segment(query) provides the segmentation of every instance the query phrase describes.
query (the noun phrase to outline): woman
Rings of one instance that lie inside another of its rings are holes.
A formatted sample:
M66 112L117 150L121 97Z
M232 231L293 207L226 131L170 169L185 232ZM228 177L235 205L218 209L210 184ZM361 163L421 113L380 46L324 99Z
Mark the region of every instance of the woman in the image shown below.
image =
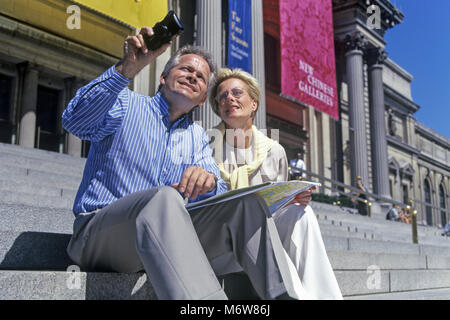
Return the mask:
M247 73L239 69L221 69L210 94L210 100L213 110L223 120L216 128L221 132L223 139L216 139L213 146L216 160L221 171L222 178L226 181L230 189L234 189L262 183L268 181L288 181L288 163L284 148L277 142L267 137L253 125L253 120L258 109L260 96L260 90L257 80ZM342 295L327 256L316 217L308 204L311 198L311 190L298 195L294 201L286 207L275 212L273 216L279 234L290 261L296 277L300 279L299 284L300 297L312 299L342 299Z

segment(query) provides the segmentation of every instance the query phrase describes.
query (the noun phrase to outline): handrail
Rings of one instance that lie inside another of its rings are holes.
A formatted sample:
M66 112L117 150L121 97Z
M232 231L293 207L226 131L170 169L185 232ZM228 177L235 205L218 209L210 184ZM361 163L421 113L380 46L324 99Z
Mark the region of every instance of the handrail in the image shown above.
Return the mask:
M440 207L434 205L420 200L417 200L413 199L414 202L425 205L426 206L428 206L438 210L441 211L448 213L450 213L450 210L448 209L447 209Z
M411 219L412 237L412 242L417 245L418 243L417 216L417 210L413 207L413 203L422 204L440 210L441 212L450 213L449 209L438 207L429 203L419 200L412 199L408 199L408 204L407 204L366 191L360 189L355 187L315 173L308 170L302 169L303 172L312 177L319 178L317 179L329 182L333 185L348 189L359 194L365 194L365 195L381 202L385 202L394 204L404 208L407 210ZM353 194L349 195L335 187L331 187L324 184L323 183L323 187L358 200L365 203L367 207L367 214L370 218L371 214L371 204L370 200L361 198ZM291 169L290 165L288 169Z
M389 202L397 205L403 207L407 207L410 205L388 198L384 197L380 195L365 191L350 185L345 184L339 181L329 178L323 176L307 170L303 169L302 171L311 176L317 177L317 178L325 180L339 186L349 189L358 193L361 193L383 202ZM443 211L447 213L450 213L449 209L438 207L429 203L419 200L412 199L414 202L426 205L439 210L439 211Z

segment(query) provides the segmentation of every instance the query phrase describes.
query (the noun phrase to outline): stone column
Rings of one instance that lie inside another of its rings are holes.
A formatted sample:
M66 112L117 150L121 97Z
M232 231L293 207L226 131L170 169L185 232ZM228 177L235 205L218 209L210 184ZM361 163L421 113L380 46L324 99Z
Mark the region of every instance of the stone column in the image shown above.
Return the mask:
M373 180L374 192L386 197L390 197L389 184L387 146L385 120L385 114L384 95L382 74L383 70L383 63L387 56L386 52L380 48L368 50L369 78L369 89L371 136L373 171Z
M197 35L196 44L206 49L211 53L213 58L219 69L222 65L222 1L200 0L196 0L197 18ZM219 123L221 119L213 112L208 100L201 107L196 109L193 116L195 121L200 121L204 129L208 129Z
M36 123L37 93L38 95L38 83L39 73L36 66L29 63L25 68L24 73L24 77L22 93L21 115L19 137L19 143L20 145L33 148L35 145Z
M67 133L67 154L78 157L81 157L82 147L82 140L72 134ZM65 100L66 106L75 95L77 90L82 87L82 83L80 79L74 77L72 78L65 79L66 102Z
M252 71L253 75L259 82L261 89L261 97L257 114L254 120L255 126L260 129L266 129L266 114L265 91L265 79L264 56L264 39L263 16L263 9L262 0L252 0Z
M345 36L345 41L346 51L345 55L346 61L346 70L348 89L350 139L351 146L352 184L356 186L356 177L361 176L364 184L367 185L369 176L367 166L368 162L365 123L364 100L363 62L363 51L367 45L367 41L361 33L355 32L354 34Z

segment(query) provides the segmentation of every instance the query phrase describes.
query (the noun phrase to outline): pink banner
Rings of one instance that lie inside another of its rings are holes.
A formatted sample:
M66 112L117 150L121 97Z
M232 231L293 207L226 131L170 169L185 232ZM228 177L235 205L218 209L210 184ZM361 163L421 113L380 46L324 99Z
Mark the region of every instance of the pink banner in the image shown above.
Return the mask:
M279 0L280 8L280 20L281 50L282 94L322 111L337 119L338 113L333 32L332 11L332 0Z

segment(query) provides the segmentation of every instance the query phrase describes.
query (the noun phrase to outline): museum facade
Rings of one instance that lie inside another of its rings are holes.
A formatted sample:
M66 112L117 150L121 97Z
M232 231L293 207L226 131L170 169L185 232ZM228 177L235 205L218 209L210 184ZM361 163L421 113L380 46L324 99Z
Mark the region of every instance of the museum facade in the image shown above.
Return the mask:
M89 144L64 131L60 124L62 111L78 89L122 58L123 39L145 25L152 25L163 18L168 9L174 9L185 25L185 31L174 43L171 49L142 71L130 84L130 89L152 96L156 91L163 66L173 52L183 44L196 44L207 48L213 55L219 66L235 66L233 58L245 57L243 65L262 83L263 97L255 121L256 126L265 129L285 147L289 158L293 158L298 151L304 151L308 171L354 186L357 176L361 176L367 187L374 193L405 203L410 198L417 200L418 222L426 225L443 226L450 217L439 208L448 209L450 181L450 140L417 121L413 115L421 108L414 102L411 90L413 76L386 55L384 35L402 21L404 15L387 0L324 0L320 2L330 11L332 59L334 81L330 84L318 77L309 77L310 88L298 82L303 94L312 95L334 108L332 112L286 93L285 53L289 46L286 42L286 12L281 9L293 0L255 0L239 1L238 9L234 0L173 0L163 1L149 0L131 1L119 5L110 0L102 2L58 0L5 0L0 5L0 142L16 144L84 157L88 154ZM208 130L220 120L207 105L195 111L194 118ZM380 17L379 26L371 26L373 14L370 8L377 8ZM313 91L313 86L321 88L325 95ZM296 1L305 5L309 0ZM332 192L324 187L323 192ZM429 202L433 207L423 205Z

